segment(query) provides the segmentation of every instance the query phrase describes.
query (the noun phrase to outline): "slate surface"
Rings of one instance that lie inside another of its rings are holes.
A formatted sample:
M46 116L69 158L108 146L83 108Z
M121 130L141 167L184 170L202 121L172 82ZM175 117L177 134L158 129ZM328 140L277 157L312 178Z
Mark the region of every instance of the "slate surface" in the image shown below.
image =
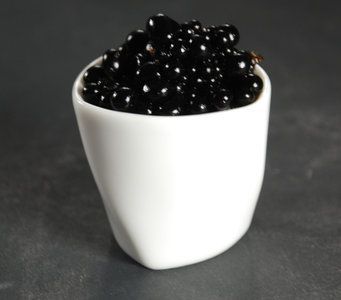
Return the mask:
M0 232L0 299L290 299L341 299L341 192L340 187L341 169L340 38L340 1L156 1L51 1L6 1L1 1L0 18ZM263 65L272 79L273 92L266 173L263 188L252 226L243 239L227 252L206 262L183 268L156 272L145 269L126 256L118 247L112 236L106 216L83 151L71 103L70 91L73 80L81 68L105 49L120 42L128 31L143 25L147 16L162 11L182 21L196 17L206 24L228 22L236 24L242 33L241 47L258 50L266 59Z

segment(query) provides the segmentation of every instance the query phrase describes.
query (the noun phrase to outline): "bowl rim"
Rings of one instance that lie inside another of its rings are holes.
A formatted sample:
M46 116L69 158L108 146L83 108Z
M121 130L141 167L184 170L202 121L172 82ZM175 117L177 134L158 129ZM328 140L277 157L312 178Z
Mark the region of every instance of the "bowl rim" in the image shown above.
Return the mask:
M259 106L262 102L266 101L267 95L269 95L271 91L271 82L267 74L264 69L257 64L255 67L255 74L261 77L263 81L263 88L256 101L248 105L231 109L219 111L210 112L199 114L180 115L176 116L164 115L151 115L139 114L131 112L126 112L106 109L89 103L84 100L80 92L83 85L83 76L86 70L90 67L101 63L102 57L98 57L85 66L82 70L78 75L75 80L72 88L72 96L74 105L78 104L82 106L85 110L96 112L100 114L106 114L118 117L126 117L138 119L165 119L170 120L189 119L193 118L195 119L216 117L219 115L235 113L243 111L252 110Z

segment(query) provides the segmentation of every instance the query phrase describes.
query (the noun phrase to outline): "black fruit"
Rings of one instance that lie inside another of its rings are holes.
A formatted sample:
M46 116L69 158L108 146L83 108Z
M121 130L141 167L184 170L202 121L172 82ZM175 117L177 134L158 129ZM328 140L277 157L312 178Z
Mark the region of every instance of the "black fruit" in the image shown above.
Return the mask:
M256 94L260 93L263 87L263 83L261 78L258 76L254 74L250 74L246 75L246 80L251 90L252 91Z
M154 89L161 83L161 68L159 64L155 62L148 62L144 64L137 70L136 75L136 83L139 88L141 93L145 95L152 94Z
M212 103L216 109L221 110L225 110L231 108L231 104L232 102L233 96L232 92L226 89L222 88L221 89L217 91L218 92L212 94Z
M219 32L224 32L227 40L227 44L231 46L235 46L239 41L240 37L238 29L233 25L225 24L222 25L218 27L218 29Z
M202 24L197 20L194 19L190 21L185 23L186 24L188 24L190 28L195 32L193 33L200 34L202 30Z
M98 105L101 95L101 91L99 87L97 85L93 84L85 84L84 88L83 86L82 93L84 98L86 102L96 105Z
M209 111L209 106L207 94L209 93L205 93L205 95L200 94L200 89L194 88L189 92L187 96L189 100L188 111L192 114L196 114L205 113Z
M181 103L169 101L170 102L165 103L164 107L163 105L162 114L164 115L168 115L175 116L180 115L183 113L183 109L181 105Z
M110 98L110 103L111 107L115 110L123 111L127 111L129 109L133 102L133 92L130 88L126 87L122 87L113 91Z
M125 42L119 48L107 50L103 55L101 63L86 70L83 77L84 86L82 92L84 100L94 105L113 110L149 115L173 116L204 113L225 110L250 104L256 101L263 88L263 82L261 78L254 74L255 66L263 59L259 54L235 48L240 38L238 29L234 26L229 24L204 26L197 20L192 20L180 24L166 15L158 14L148 18L145 31L140 29L133 31L127 35Z
M170 61L165 63L163 70L163 73L165 77L172 81L177 79L181 76L185 74L184 70L182 66L179 61L173 60L175 61Z
M237 90L236 90L233 96L234 98L232 105L238 107L244 106L252 103L256 100L255 93L248 89L239 89Z
M125 44L128 50L129 51L133 53L137 53L146 49L146 45L148 44L149 40L148 34L142 30L137 30L132 32L127 36Z
M245 53L241 53L243 54L233 55L227 55L225 59L225 63L223 67L224 72L227 77L232 76L241 75L245 75L249 73L253 70L253 65L251 57L247 54Z
M175 60L177 59L183 62L186 59L188 59L189 53L189 42L186 41L180 38L178 38L171 42L169 49L170 57L171 60Z
M108 82L108 79L105 71L103 67L101 66L92 66L94 67L90 67L84 74L83 79L86 84L90 83L92 84L101 85L104 83Z
M148 32L151 39L156 41L165 39L168 33L173 33L179 28L179 24L175 21L167 16L166 16L162 14L157 14L157 15L150 17L147 21L146 27L146 31Z
M197 34L196 34L192 36L190 46L190 54L191 60L196 60L201 59L208 56L210 53L211 49L210 45L205 39L205 38Z

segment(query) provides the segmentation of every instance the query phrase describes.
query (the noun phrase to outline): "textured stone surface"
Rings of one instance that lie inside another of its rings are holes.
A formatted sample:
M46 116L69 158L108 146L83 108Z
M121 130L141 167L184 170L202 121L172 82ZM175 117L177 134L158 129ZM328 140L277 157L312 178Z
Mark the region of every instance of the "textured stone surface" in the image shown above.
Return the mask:
M0 18L1 46L0 67L0 299L211 299L341 299L341 146L340 61L337 57L341 51L340 36L340 4L336 1L297 1L293 2L263 1L144 1L37 1L1 1ZM236 24L240 28L243 48L257 50L267 58L263 65L272 79L273 94L266 173L263 189L251 228L242 240L226 253L203 263L178 269L156 272L145 269L126 256L118 247L112 236L101 201L83 152L71 103L71 84L81 68L105 49L121 42L128 31L142 26L149 15L161 11L181 20L196 18L207 24L229 22Z

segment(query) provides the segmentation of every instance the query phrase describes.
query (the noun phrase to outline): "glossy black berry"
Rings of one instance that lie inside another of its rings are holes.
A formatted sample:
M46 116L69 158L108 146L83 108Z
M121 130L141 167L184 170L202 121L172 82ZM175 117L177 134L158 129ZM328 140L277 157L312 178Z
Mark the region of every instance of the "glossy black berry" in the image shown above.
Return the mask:
M105 108L110 108L109 101L109 97L110 91L105 89L102 89L100 86L92 84L87 84L83 87L82 92L82 94L86 102Z
M190 58L193 60L200 59L209 55L211 50L210 44L201 36L196 34L191 38L190 49Z
M159 64L155 62L147 62L141 66L137 71L136 73L137 77L137 79L142 81L146 79L152 78L157 80L161 78L161 68Z
M251 91L249 89L243 90L245 89L238 89L234 91L232 106L237 107L239 107L247 105L253 103L256 99L255 94Z
M209 92L209 83L207 80L200 76L193 78L196 80L192 81L192 88L196 90L198 95L202 96L203 97L207 96Z
M194 19L190 21L185 23L186 24L195 32L193 33L200 34L202 30L202 24L197 20Z
M209 108L207 102L202 100L203 99L195 99L190 102L189 111L192 114L199 114L209 112Z
M113 78L118 79L119 74L120 75L124 75L124 66L126 62L130 56L127 51L126 48L121 47L118 49L110 49L105 52L102 57L103 65L103 66Z
M192 66L189 70L189 74L192 75L191 77L193 78L193 75L201 78L207 81L209 81L213 78L218 78L220 73L217 70L217 68L213 62L209 60L200 60L196 62L194 66Z
M101 63L88 69L83 76L84 87L82 93L85 101L101 107L127 112L149 115L173 116L204 113L248 105L256 100L263 88L263 82L261 78L254 74L256 64L262 60L261 56L251 51L240 50L235 47L239 40L239 32L235 26L227 24L203 27L199 21L193 20L181 24L162 14L151 16L147 21L146 30L137 30L130 32L122 46L115 49L109 49L103 54Z
M216 47L219 49L224 49L232 46L233 44L228 33L220 29L218 29L214 34L211 40L215 47Z
M230 76L241 75L245 75L249 73L253 69L253 65L252 60L248 54L244 54L236 55L232 55L226 56L225 62L223 67L224 69L225 75Z
M147 33L144 31L140 29L132 32L126 37L126 40L125 45L129 51L133 53L137 53L140 51L145 50L146 46L149 41L149 37Z
M171 58L172 59L177 59L183 62L184 61L187 59L188 59L189 51L189 43L186 41L180 38L175 40L171 43L169 50Z
M148 115L152 115L156 114L154 113L150 104L147 100L140 97L141 98L137 100L139 101L133 101L128 111L137 114Z
M181 103L174 101L169 101L163 105L162 110L162 114L165 115L175 116L183 114L183 109Z
M98 86L94 84L87 84L83 87L82 92L82 94L86 102L96 105L98 105L100 99L101 93L101 92Z
M185 74L184 70L180 62L171 60L164 64L163 71L164 76L168 79L172 81L177 79L181 76Z
M209 111L209 105L207 95L205 95L201 94L201 91L195 88L194 87L187 95L187 96L189 100L188 108L188 112L191 114L196 114L205 113Z
M103 108L111 109L110 98L110 92L105 90L102 90L99 97L98 106L99 106Z
M182 75L179 77L174 81L172 83L174 87L174 91L177 95L178 94L184 95L186 93L189 86L189 81L187 76L186 75Z
M216 27L214 26L210 26L208 27L202 28L200 35L208 42L212 43L213 41L214 35L214 31L215 33Z
M218 29L219 32L224 32L225 34L224 36L226 39L225 45L235 46L239 41L240 37L238 29L233 25L225 24L222 25L218 27Z
M251 91L252 91L256 94L257 94L261 91L263 87L263 83L262 79L258 76L254 74L249 74L247 75L246 76L246 80L248 83L250 87Z
M170 61L171 57L171 56L170 52L160 49L155 52L154 59L151 61L154 61L160 64L160 65L164 65L168 63Z
M260 77L252 73L248 73L250 74L239 76L238 76L231 78L230 86L231 85L232 85L234 90L237 91L250 91L257 97L261 91L263 87L263 83Z
M122 87L113 91L113 92L110 97L110 104L112 109L122 111L127 111L130 107L133 101L133 92L130 88L126 87Z
M159 64L155 62L148 62L144 64L137 70L136 75L136 80L140 87L142 87L142 91L146 93L148 93L150 89L160 84L161 80L161 68Z
M169 48L170 50L171 45L175 39L175 37L173 33L168 33L164 38L156 41L151 41L150 44L152 44L154 48L154 53L157 55L155 56L159 56L160 53L169 53Z
M227 89L221 88L222 89L218 90L212 94L212 103L217 110L223 110L230 109L233 97L233 93Z
M214 32L217 28L217 27L213 25L209 25L211 26L208 26L202 29L203 31L204 32L208 34L213 34Z
M117 50L111 49L104 53L103 58L103 65L106 70L108 75L110 78L119 82L125 81L130 78L135 74L137 66L137 60L134 54L129 53L127 49L124 47Z
M158 40L162 40L166 38L167 34L176 32L179 28L179 24L175 21L167 16L162 14L158 14L156 15L151 17L147 20L146 29L147 33L149 34L150 38L157 41Z
M161 105L166 102L170 99L175 90L174 86L171 84L165 81L161 83L151 91L153 92L149 94L149 98L152 102L156 103L156 102Z
M195 34L195 32L194 27L187 23L183 23L185 24L181 24L179 30L175 33L175 37L178 38L180 38L184 40L189 41L191 37L191 36Z
M102 85L102 84L107 82L108 80L106 73L103 67L101 66L93 66L86 70L86 71L84 74L83 79L85 84L91 83L92 84Z
M113 61L115 56L117 56L119 52L115 49L111 48L113 49L108 49L102 56L102 64L104 68L109 69L111 68L112 64Z

